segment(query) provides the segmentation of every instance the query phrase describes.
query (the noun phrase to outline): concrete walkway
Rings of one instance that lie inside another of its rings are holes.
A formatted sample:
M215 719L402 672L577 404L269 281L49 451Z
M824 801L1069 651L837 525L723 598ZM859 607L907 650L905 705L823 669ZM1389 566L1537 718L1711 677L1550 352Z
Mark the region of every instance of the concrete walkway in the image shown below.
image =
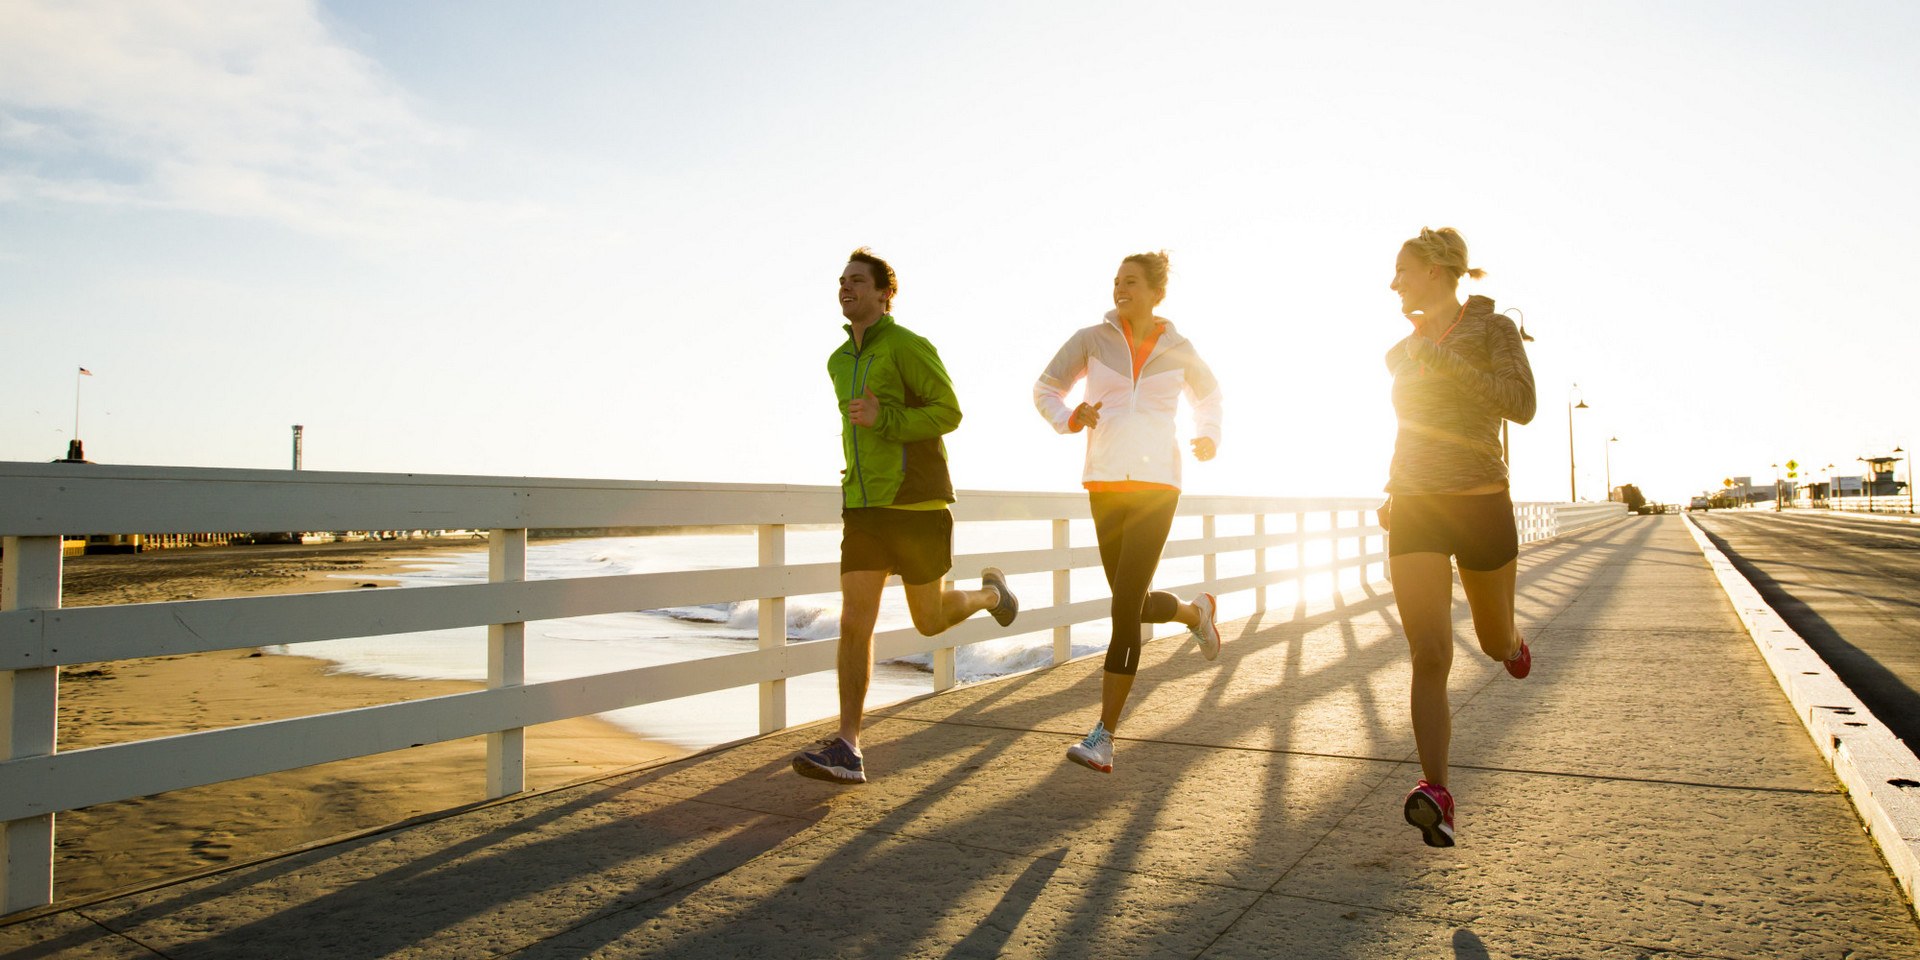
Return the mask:
M1098 660L939 695L889 710L868 732L869 786L841 789L795 777L787 760L822 727L789 732L732 749L0 928L4 957L993 957L1635 957L1920 958L1920 928L1677 517L1631 518L1523 552L1521 614L1537 650L1533 678L1513 682L1462 638L1452 680L1460 846L1432 851L1400 817L1401 796L1418 776L1404 701L1409 671L1389 595L1351 594L1335 611L1279 612L1230 626L1221 659L1209 665L1184 640L1150 644L1110 777L1064 763L1061 752L1095 719Z

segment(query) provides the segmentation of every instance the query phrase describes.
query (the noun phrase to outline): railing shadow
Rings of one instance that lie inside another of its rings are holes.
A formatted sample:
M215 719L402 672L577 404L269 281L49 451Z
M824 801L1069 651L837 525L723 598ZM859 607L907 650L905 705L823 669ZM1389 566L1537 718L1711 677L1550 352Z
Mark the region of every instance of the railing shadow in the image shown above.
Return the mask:
M1110 791L1088 789L1088 772L1062 764L1026 793L1005 796L931 828L921 822L931 807L961 782L1009 758L1023 736L1052 726L1005 725L1011 736L985 737L959 757L948 746L955 723L988 726L1025 685L1015 681L983 693L945 719L889 740L883 752L896 757L931 755L948 769L869 824L843 834L805 835L832 815L828 789L797 780L790 794L803 812L745 805L716 787L660 806L633 820L611 820L530 840L523 839L678 772L739 763L740 747L601 781L559 803L380 870L347 886L238 926L196 944L196 951L295 956L323 929L339 957L379 957L419 944L508 903L524 902L620 863L653 863L713 832L679 826L685 818L738 830L692 858L559 922L542 936L554 948L581 955L617 941L750 862L795 843L835 845L808 870L821 877L910 871L915 839L937 841L1046 803L1057 813L1048 836L1026 844L1034 861L1002 888L988 917L951 948L949 955L986 955L1006 945L1006 935L1064 862L1102 868L1084 890L1060 943L1084 945L1067 956L1100 956L1101 932L1112 916L1100 904L1120 894L1129 877L1155 868L1142 862L1144 843L1116 842L1102 858L1081 859L1073 852L1076 833L1114 816ZM1212 666L1196 666L1190 657L1153 664L1135 692L1136 705L1152 699L1156 689L1210 668L1217 672L1183 719L1240 717L1209 732L1216 742L1261 733L1272 747L1263 788L1248 816L1261 825L1236 864L1251 871L1256 854L1291 829L1279 800L1286 782L1309 751L1296 749L1298 711L1286 707L1351 692L1362 705L1364 726L1382 731L1389 706L1375 703L1370 679L1401 660L1391 593L1370 591L1357 603L1340 598L1328 609L1269 624L1266 616L1248 622ZM1577 584L1560 587L1555 579L1645 545L1652 528L1628 538L1617 524L1528 548L1520 579L1522 591L1554 589L1555 598L1579 593ZM315 863L382 842L373 837L346 848L309 852L170 895L106 922L124 930L284 877ZM1227 681L1253 656L1284 648L1278 682L1265 696L1290 701L1264 711L1226 702ZM674 942L673 952L693 955L724 945L730 927L777 919L804 897L775 897L733 911L725 923ZM1048 717L1091 716L1098 699L1098 672L1020 705ZM1166 815L1172 791L1134 795L1120 837L1138 841ZM1336 625L1343 656L1318 670L1305 667L1308 634ZM784 753L745 771L728 771L732 782L774 778L786 764ZM1365 644L1356 621L1375 616L1390 628L1384 640ZM1333 686L1314 688L1326 671L1357 661L1364 667ZM926 936L943 916L939 909L922 911L907 927ZM1396 756L1357 758L1402 763L1411 743ZM1278 878L1294 865L1260 871ZM1077 735L1078 724L1062 723L1060 730Z
M1012 932L1030 909L1066 857L1067 851L1064 847L1036 859L1012 883L975 930L955 944L945 955L950 958L973 957L997 957L1003 955Z
M389 956L431 942L436 935L497 910L504 903L523 903L625 862L648 863L728 829L721 807L690 798L665 804L635 819L611 819L580 829L565 829L510 847L501 843L560 825L633 791L632 778L601 782L577 796L495 829L479 832L421 856L411 857L293 906L227 929L194 945L195 951L214 955L311 956L317 931L324 931L328 956L352 960ZM817 821L799 817L765 815L643 884L610 897L557 925L549 936L597 923L658 897L680 895L791 842ZM180 912L210 908L225 896L278 880L338 854L365 850L376 839L319 856L298 855L269 869L244 872L227 881L183 891L120 916L95 920L112 929L124 931ZM752 773L771 774L775 763Z
M1088 860L1073 856L1075 833L1112 816L1106 786L1082 770L1061 764L1033 789L973 809L965 817L930 828L916 826L924 813L958 780L1003 759L1018 740L986 741L963 758L943 757L951 771L892 809L876 823L857 832L811 866L808 876L911 875L916 854L910 846L888 842L898 837L931 840L972 836L971 826L997 823L1038 806L1054 812L1051 835L1021 846L1050 849L1045 854L1002 848L1002 852L1037 858L998 894L996 913L1006 914L1022 883L1030 883L1045 860L1060 860L1100 868L1083 886L1081 909L1071 911L1054 956L1104 956L1104 930L1113 917L1102 905L1120 898L1128 878L1152 869L1139 861L1147 845L1140 842L1166 814L1171 792L1143 798L1137 793L1120 836L1101 859ZM1242 868L1291 828L1284 807L1275 808L1292 765L1308 753L1276 749L1264 788L1247 817L1262 826L1242 856ZM762 901L732 912L725 922L675 940L673 952L693 957L725 949L731 930L777 924L796 904ZM1044 714L1091 713L1098 699L1098 673L1092 672L1085 678L1024 705L1045 704ZM592 932L592 947L609 945L672 906L661 900ZM1350 622L1355 612L1381 609L1392 597L1384 594L1363 604L1343 605L1306 620L1319 626L1342 622L1342 642L1351 650L1360 649ZM1292 711L1253 714L1226 737L1265 728L1282 748L1293 745ZM1290 669L1279 688L1283 690L1300 680L1298 650L1305 631L1288 630L1283 638L1262 634L1260 649L1279 641L1288 644ZM944 736L945 720L890 741L887 752L897 756L918 754L915 741ZM1613 555L1624 547L1594 544L1582 556L1569 551L1532 570L1536 578L1577 559L1598 560L1596 549ZM904 931L899 917L891 917L890 929L897 935L929 934L945 917L936 911L927 911ZM965 940L983 944L1004 938L1010 926L983 920ZM982 708L1007 699L1019 686L1010 684L953 715L978 719ZM1192 714L1218 711L1222 682L1216 680ZM1142 701L1152 696L1151 687L1180 677L1161 677L1149 683L1144 676L1135 693ZM843 907L842 923L859 928L858 907ZM590 947L569 941L569 955L590 953ZM1222 678L1234 664L1223 653ZM1248 657L1253 645L1242 643L1236 652ZM1391 773L1383 768L1369 790ZM1293 865L1269 871L1277 878ZM1008 730L1032 731L1031 727L1008 726ZM962 953L958 943L949 956ZM1369 723L1379 723L1371 709Z

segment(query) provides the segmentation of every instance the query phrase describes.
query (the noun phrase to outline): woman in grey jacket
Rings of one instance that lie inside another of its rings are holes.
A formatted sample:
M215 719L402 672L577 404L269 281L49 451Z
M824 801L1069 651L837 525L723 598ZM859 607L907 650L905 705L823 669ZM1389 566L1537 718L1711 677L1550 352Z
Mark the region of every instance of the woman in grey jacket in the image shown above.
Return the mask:
M1068 759L1101 772L1112 772L1112 736L1131 688L1140 656L1142 624L1177 621L1189 627L1208 661L1218 654L1214 596L1202 593L1189 604L1166 592L1148 592L1179 500L1180 458L1174 420L1182 394L1195 412L1194 457L1202 462L1212 459L1220 442L1221 394L1212 373L1190 343L1153 312L1166 293L1168 260L1164 252L1127 256L1114 279L1113 309L1100 324L1077 331L1058 352L1034 386L1034 400L1039 411L1059 433L1089 433L1083 485L1088 491L1103 565L1112 593L1112 633L1103 676L1101 717L1087 738L1068 749ZM1088 382L1083 403L1068 409L1064 396L1083 378Z
M1401 246L1391 286L1414 330L1390 349L1385 359L1393 377L1392 396L1399 424L1381 520L1390 529L1388 555L1396 603L1412 657L1411 713L1424 777L1403 801L1404 816L1432 847L1454 845L1454 801L1446 785L1451 730L1447 686L1452 660L1452 560L1456 559L1481 649L1517 679L1529 675L1532 655L1515 622L1514 604L1518 542L1499 434L1502 419L1527 424L1536 412L1533 377L1518 330L1485 296L1458 298L1460 276L1482 277L1483 271L1469 267L1466 242L1456 230L1423 230Z

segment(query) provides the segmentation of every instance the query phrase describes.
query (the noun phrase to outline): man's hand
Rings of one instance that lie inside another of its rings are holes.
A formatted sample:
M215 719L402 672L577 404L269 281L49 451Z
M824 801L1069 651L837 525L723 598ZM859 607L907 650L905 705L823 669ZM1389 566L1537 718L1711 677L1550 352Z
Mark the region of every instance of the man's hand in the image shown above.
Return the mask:
M1074 431L1097 426L1100 418L1100 409L1103 403L1099 402L1090 405L1083 402L1074 411L1070 419L1069 428Z
M866 388L863 397L853 399L849 403L848 412L850 420L858 427L873 427L878 421L880 410L880 402L870 388Z
M1195 458L1202 462L1210 461L1216 455L1216 445L1212 439L1204 436L1195 438L1190 441Z

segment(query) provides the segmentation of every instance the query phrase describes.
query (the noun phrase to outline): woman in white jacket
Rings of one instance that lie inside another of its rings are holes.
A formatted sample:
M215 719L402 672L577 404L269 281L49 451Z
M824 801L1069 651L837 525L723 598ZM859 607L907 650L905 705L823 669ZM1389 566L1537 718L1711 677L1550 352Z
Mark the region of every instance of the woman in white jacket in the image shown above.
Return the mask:
M1039 411L1059 433L1089 433L1083 484L1089 494L1104 570L1112 591L1112 637L1105 662L1101 718L1089 735L1068 750L1068 759L1101 772L1112 772L1112 737L1132 685L1140 655L1142 624L1177 621L1189 627L1208 661L1219 653L1214 596L1202 593L1189 604L1166 592L1148 592L1179 500L1180 458L1174 420L1181 394L1186 394L1195 416L1194 457L1202 462L1212 459L1220 441L1221 395L1213 374L1188 341L1153 312L1166 293L1168 259L1164 252L1125 257L1112 285L1114 308L1101 323L1078 331L1062 347L1036 383L1033 394ZM1084 401L1070 410L1064 397L1082 377L1087 381Z

